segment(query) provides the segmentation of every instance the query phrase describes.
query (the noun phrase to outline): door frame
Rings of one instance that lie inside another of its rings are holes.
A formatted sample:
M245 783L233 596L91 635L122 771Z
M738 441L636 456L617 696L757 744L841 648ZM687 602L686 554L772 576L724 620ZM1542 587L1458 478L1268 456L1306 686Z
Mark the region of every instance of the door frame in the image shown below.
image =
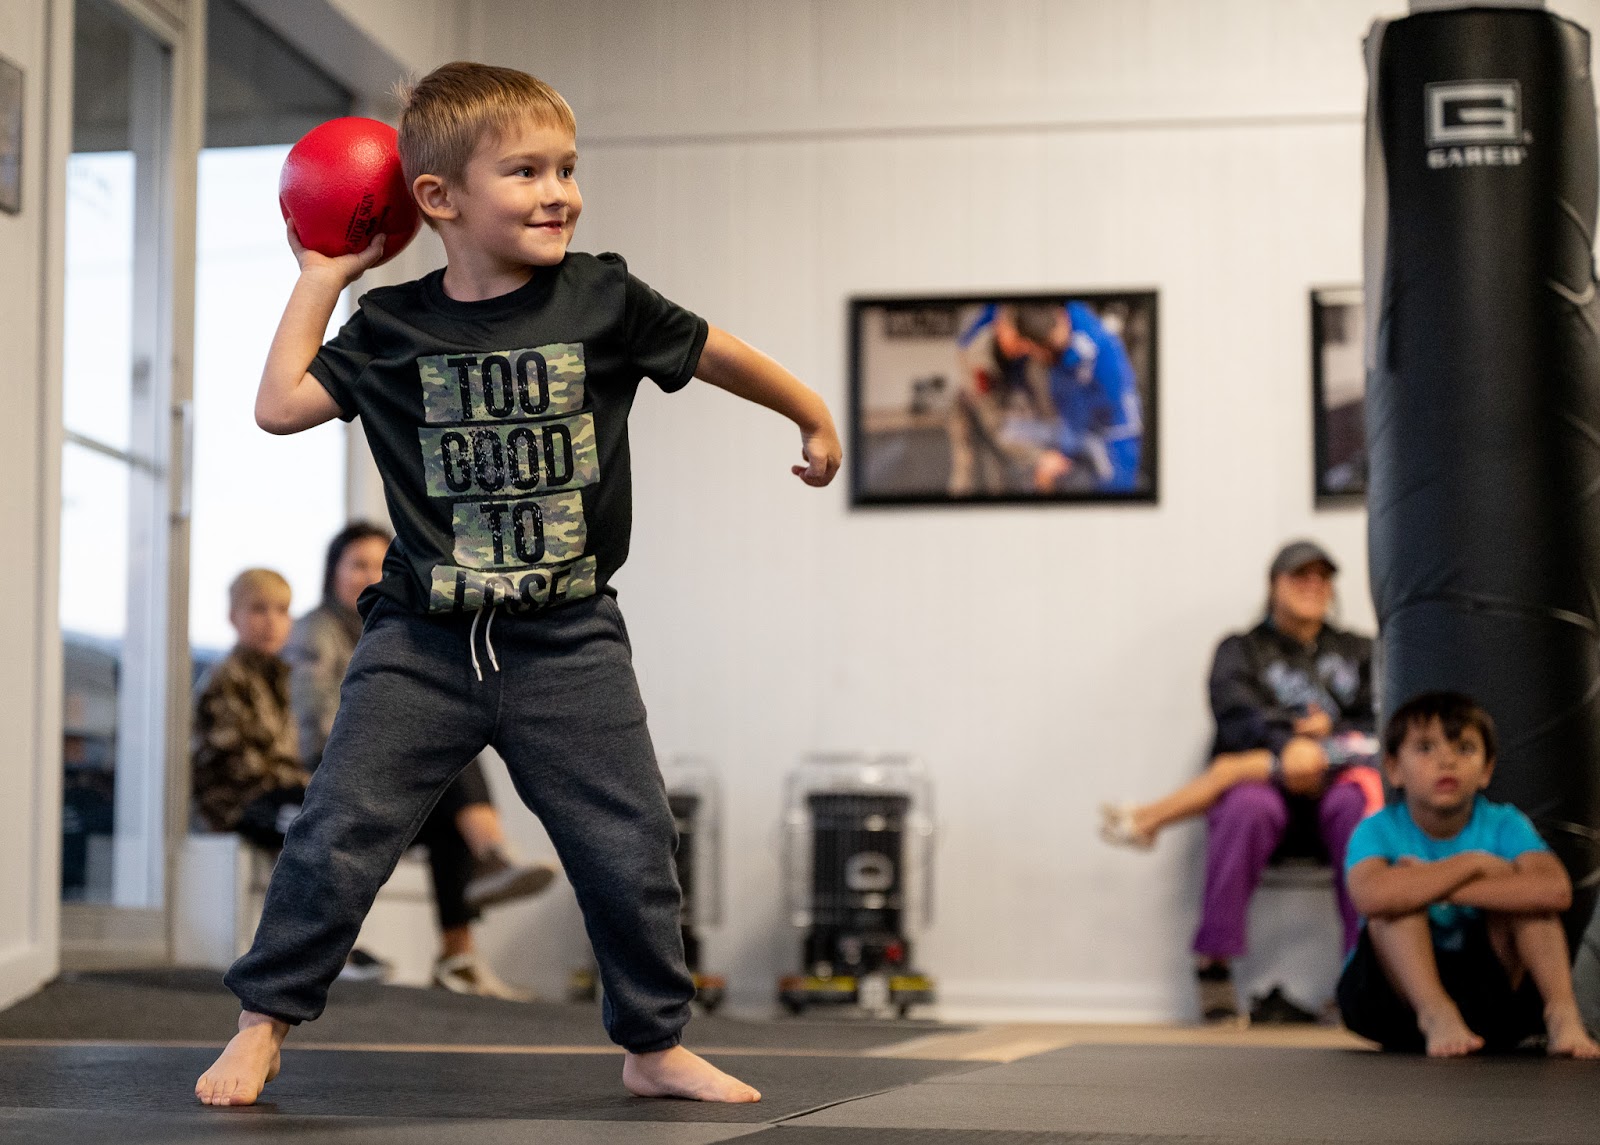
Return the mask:
M206 0L105 0L167 48L170 59L167 162L159 180L159 241L165 248L153 307L157 329L151 380L156 411L151 428L152 462L167 477L165 503L146 507L155 521L154 563L166 568L165 584L157 586L154 607L159 637L138 669L159 678L158 700L149 714L162 736L163 781L157 805L149 808L146 821L162 845L143 876L162 905L142 908L60 902L62 692L61 635L59 620L61 450L64 438L62 348L65 289L65 172L72 139L74 0L51 0L48 264L47 321L42 325L50 400L45 403L42 553L39 584L41 626L40 789L48 792L55 812L42 821L38 897L45 912L54 907L58 948L51 975L65 962L74 967L170 962L177 860L188 827L191 672L188 639L189 526L198 160L204 126Z

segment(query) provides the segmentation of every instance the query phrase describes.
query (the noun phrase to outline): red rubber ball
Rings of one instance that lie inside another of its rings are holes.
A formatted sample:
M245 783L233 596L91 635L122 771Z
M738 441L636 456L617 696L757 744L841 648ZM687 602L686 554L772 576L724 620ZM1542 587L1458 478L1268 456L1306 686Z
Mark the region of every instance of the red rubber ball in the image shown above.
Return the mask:
M363 251L380 232L386 236L382 263L394 257L414 238L421 224L420 215L402 172L395 128L365 117L341 117L326 122L311 130L291 148L280 175L279 198L281 210L307 248L331 257Z

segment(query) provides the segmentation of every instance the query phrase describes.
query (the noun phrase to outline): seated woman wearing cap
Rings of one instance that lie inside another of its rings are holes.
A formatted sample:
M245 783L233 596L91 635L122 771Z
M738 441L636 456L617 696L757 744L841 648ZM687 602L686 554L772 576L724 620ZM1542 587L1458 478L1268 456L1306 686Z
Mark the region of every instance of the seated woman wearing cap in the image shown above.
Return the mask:
M1358 821L1383 803L1381 780L1373 764L1378 749L1372 695L1372 641L1327 624L1337 565L1319 545L1299 540L1282 548L1270 566L1266 616L1252 631L1225 637L1215 655L1208 688L1216 726L1210 766L1201 775L1155 803L1103 806L1101 834L1110 843L1149 849L1163 827L1208 812L1208 849L1202 917L1195 941L1203 1014L1209 1019L1232 1017L1237 1009L1227 963L1244 952L1248 904L1266 866L1288 836L1296 853L1315 849L1318 835L1332 866L1347 952L1354 945L1359 921L1342 881L1343 852Z

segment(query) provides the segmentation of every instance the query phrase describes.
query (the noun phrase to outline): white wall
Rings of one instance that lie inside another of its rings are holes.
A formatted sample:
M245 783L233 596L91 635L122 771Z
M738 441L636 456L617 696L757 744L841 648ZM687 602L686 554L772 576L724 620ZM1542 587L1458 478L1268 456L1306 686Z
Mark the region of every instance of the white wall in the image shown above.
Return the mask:
M455 0L324 0L404 66L420 74L460 55L471 28L476 5Z
M0 535L5 535L13 588L0 603L0 647L9 651L0 661L0 744L0 789L8 793L0 805L0 987L0 1009L53 975L57 962L60 835L60 648L55 616L55 514L44 510L58 496L59 430L50 402L59 407L58 359L41 328L47 317L42 301L46 288L60 289L59 267L49 266L45 239L47 221L59 225L61 180L45 166L49 8L33 0L0 0L0 54L25 71L22 213L0 215L0 345L7 346L6 369L0 373L0 404L12 429L0 463Z
M1312 508L1308 289L1360 281L1362 37L1373 16L1402 7L1365 0L847 0L639 0L593 5L482 0L475 57L532 70L562 89L578 114L585 211L578 248L622 251L641 278L782 359L827 398L843 423L846 393L845 301L853 293L1139 287L1160 289L1160 503L1157 507L850 511L844 485L812 492L788 475L796 434L774 417L699 385L671 398L644 392L633 419L636 512L633 557L618 579L660 753L702 752L720 761L727 788L727 923L709 942L711 968L730 972L737 1005L770 1005L774 975L794 967L798 940L780 918L777 844L783 775L804 751L833 748L910 749L930 767L939 799L938 920L921 949L953 1015L1175 1017L1191 1007L1188 962L1202 840L1198 825L1173 832L1152 857L1111 851L1095 839L1095 807L1103 799L1152 796L1194 773L1210 733L1203 682L1215 640L1258 616L1269 555L1288 536L1314 535L1341 559L1344 621L1371 631L1363 512ZM550 983L550 909L491 925L491 947L509 973ZM1331 903L1302 914L1322 924L1314 985L1326 990L1334 961ZM1557 5L1593 27L1595 4Z

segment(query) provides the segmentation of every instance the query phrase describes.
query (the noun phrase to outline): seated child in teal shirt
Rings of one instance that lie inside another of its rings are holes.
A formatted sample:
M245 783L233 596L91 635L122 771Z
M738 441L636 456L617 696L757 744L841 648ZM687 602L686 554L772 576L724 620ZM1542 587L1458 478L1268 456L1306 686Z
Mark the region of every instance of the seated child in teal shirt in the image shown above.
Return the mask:
M1508 1050L1543 1032L1549 1054L1597 1059L1600 1048L1585 1030L1573 994L1569 952L1558 916L1571 902L1571 885L1564 869L1522 811L1482 796L1493 772L1496 746L1493 722L1485 711L1464 694L1437 692L1416 696L1393 714L1384 732L1384 777L1404 798L1362 822L1351 837L1346 858L1348 893L1365 920L1361 937L1341 976L1337 996L1347 1027L1390 1050L1425 1050L1431 1057L1463 1056L1481 1049Z

